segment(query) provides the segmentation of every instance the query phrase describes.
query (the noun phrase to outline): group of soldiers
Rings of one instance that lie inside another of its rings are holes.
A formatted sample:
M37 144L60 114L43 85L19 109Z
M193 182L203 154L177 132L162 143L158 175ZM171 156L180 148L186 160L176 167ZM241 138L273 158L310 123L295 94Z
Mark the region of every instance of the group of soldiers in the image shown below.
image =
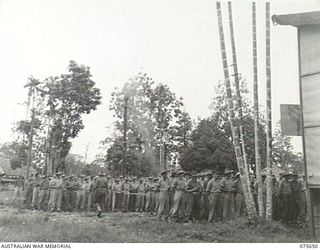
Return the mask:
M224 172L209 172L198 174L182 171L163 171L159 177L148 177L139 179L135 177L123 177L115 178L102 172L95 176L87 176L83 175L75 176L66 176L62 173L57 173L53 175L43 175L37 174L25 181L22 177L17 181L12 202L16 202L17 198L22 197L25 208L52 211L70 211L97 211L97 216L101 217L103 212L118 211L127 212L131 211L148 213L157 216L159 220L178 222L200 221L204 220L211 222L231 219L235 217L246 215L245 201L239 173L235 173L227 168ZM282 174L279 181L273 178L273 219L287 222L305 218L305 189L302 180L295 174ZM252 179L253 194L257 208L258 181ZM263 179L263 202L265 207L266 194L265 181Z

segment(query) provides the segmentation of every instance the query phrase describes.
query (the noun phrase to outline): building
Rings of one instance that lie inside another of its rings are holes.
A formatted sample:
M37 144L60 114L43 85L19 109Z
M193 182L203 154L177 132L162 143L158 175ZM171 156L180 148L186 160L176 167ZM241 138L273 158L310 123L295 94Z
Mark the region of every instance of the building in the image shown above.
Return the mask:
M319 161L320 150L320 89L320 11L312 12L283 15L274 15L272 18L275 23L281 25L290 25L296 27L297 29L299 64L300 90L300 99L302 122L302 130L304 157L307 185L307 197L308 213L311 219L310 224L313 234L316 238L320 238L320 159Z
M10 159L3 156L0 156L0 176L2 176L1 181L13 179L17 179L20 176L26 176L26 167L18 168L13 169L12 166L11 161ZM29 171L30 174L35 174L36 172L36 170L35 169L31 167Z

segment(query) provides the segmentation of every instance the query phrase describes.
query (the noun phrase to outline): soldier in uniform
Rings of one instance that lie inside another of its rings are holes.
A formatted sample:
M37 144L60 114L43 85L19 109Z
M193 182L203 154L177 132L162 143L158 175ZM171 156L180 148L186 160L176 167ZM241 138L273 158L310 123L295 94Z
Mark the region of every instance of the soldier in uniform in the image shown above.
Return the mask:
M130 191L131 189L131 183L129 183L129 180L126 176L125 181L123 184L123 190L122 211L124 212L128 212L129 210Z
M221 183L221 189L223 193L223 220L228 220L234 217L234 193L235 189L234 186L234 182L232 178L232 175L233 171L228 169L226 169L225 172L225 176L222 178Z
M273 196L272 205L272 214L273 220L278 221L280 219L279 210L279 184L275 176L273 174L272 180L273 184L272 189Z
M121 209L122 201L122 194L123 186L119 179L115 179L115 180L112 186L112 194L113 192L112 199L112 211L114 211L116 209Z
M137 188L139 184L136 177L132 177L131 181L130 185L131 184L130 194L129 205L129 211L135 211L136 197L137 197L136 192L137 194Z
M304 209L304 205L302 200L301 197L301 191L305 190L304 189L302 184L301 181L298 180L298 175L295 171L292 175L292 179L290 182L291 186L291 190L292 194L291 197L292 197L290 209L291 211L291 219L295 222L298 218L302 209Z
M90 192L88 196L88 201L87 205L88 211L91 211L92 210L92 206L93 192L93 185L95 181L95 176L90 176L89 180L90 188Z
M155 212L156 215L158 210L159 204L159 178L154 178L153 181L154 181L153 184L153 190L154 207L153 212Z
M88 183L88 178L84 175L82 176L81 177L81 185L80 202L80 211L83 212L85 208L85 205L87 201L87 194L86 196L87 191L86 191L87 189L90 190L89 181Z
M292 194L290 180L291 174L287 173L285 173L284 175L283 173L283 178L280 183L279 187L280 203L280 217L282 222L287 222L289 221L291 198L291 192Z
M209 194L210 193L206 192L207 186L209 182L212 178L213 176L213 172L211 171L203 175L202 186L202 190L200 202L200 218L203 220L208 220L209 212L209 197L208 199Z
M25 204L27 209L31 208L32 199L33 197L32 198L33 192L33 175L31 175L29 179L25 182Z
M14 204L16 203L16 199L18 199L18 203L19 207L22 205L23 195L24 185L25 185L24 181L24 177L22 176L20 176L15 185L14 194L13 193L12 203Z
M178 222L179 220L183 219L185 213L182 201L183 201L183 196L185 191L186 185L185 181L183 177L184 171L181 171L177 173L177 179L172 183L172 187L174 191L174 201L170 216L171 218L174 222Z
M46 175L43 175L42 180L40 183L40 190L38 204L38 210L44 210L46 207L48 203L49 193L49 182Z
M182 202L181 206L184 207L180 210L182 214L182 210L183 211L183 215L181 215L183 219L181 220L184 222L186 222L186 215L188 202L188 198L189 198L186 192L186 190L184 190L184 192L182 196ZM185 183L185 187L186 185L190 179L191 173L189 171L185 171L184 173L184 177L183 178Z
M145 211L147 212L151 212L153 207L153 190L152 192L153 185L152 181L153 179L152 177L148 177L146 182L145 184L146 200Z
M75 185L75 209L79 211L81 211L81 206L82 202L85 198L84 181L85 176L84 175L80 175Z
M85 179L85 193L86 193L85 195L86 199L85 197L85 202L86 210L89 211L91 210L92 196L92 192L93 184L91 180L91 177L89 176L88 175Z
M306 195L305 193L306 189L306 185L304 177L306 177L303 175L299 181L300 183L300 199L299 207L300 207L298 216L298 220L303 221L307 220L306 219Z
M103 171L101 171L98 176L93 185L93 189L94 203L97 204L97 215L100 219L102 216L103 206L105 201L106 191L108 186L108 182Z
M245 213L245 201L242 188L240 176L240 173L237 173L235 176L234 184L235 190L235 214L238 216L243 216Z
M209 181L206 188L206 192L208 193L209 205L209 211L208 222L210 223L214 221L218 221L220 218L220 214L219 207L222 202L222 200L221 179L219 173L215 173L214 177Z
M39 176L39 173L36 173L33 180L33 184L32 199L31 207L32 209L36 209L37 203L38 205L39 192L40 188L40 184L41 180Z
M143 179L139 179L139 183L137 187L137 195L135 209L136 212L142 212L144 208L144 190L145 192L144 186L145 188L143 181Z
M198 220L200 219L199 212L200 208L199 207L201 184L197 181L198 176L196 175L192 175L186 184L186 186L185 197L187 201L186 210L186 216L185 220L186 222L194 220Z
M107 191L105 199L105 211L111 211L112 207L112 180L111 176L108 175L107 178L108 183L107 187Z
M75 185L74 177L72 176L70 176L66 179L64 187L65 191L65 209L71 213L74 207L73 201L74 197Z
M159 202L158 211L157 215L159 220L161 220L163 215L166 221L168 220L170 207L169 206L169 191L171 187L170 186L170 181L167 176L167 173L170 172L166 170L162 172L161 173L162 178L159 181Z
M62 172L58 172L56 175L56 177L51 179L50 183L49 181L50 193L50 202L49 200L50 207L50 211L53 212L56 208L58 213L59 212L61 211L62 193L63 181L61 177Z
M169 202L170 212L171 214L171 210L173 206L174 191L171 188L169 191ZM172 171L170 174L170 177L168 177L170 182L171 187L172 185L172 184L174 181L176 177L176 172Z
M64 175L62 175L63 182L62 195L62 209L63 211L67 211L67 200L66 202L67 196L66 183L69 177Z

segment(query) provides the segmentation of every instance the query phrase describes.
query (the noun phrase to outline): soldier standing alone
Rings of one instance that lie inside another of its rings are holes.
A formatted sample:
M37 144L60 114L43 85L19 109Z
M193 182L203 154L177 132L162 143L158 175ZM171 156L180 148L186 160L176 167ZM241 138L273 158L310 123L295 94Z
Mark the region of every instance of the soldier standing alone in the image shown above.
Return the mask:
M102 216L102 210L104 205L107 187L108 187L108 182L103 171L101 171L98 176L93 185L93 190L94 202L97 206L97 215L100 219Z

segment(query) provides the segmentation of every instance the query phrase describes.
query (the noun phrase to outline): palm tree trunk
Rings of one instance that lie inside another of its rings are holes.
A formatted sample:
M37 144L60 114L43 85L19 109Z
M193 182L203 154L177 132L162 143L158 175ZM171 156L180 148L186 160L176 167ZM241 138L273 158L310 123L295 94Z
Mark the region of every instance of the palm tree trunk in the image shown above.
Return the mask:
M267 147L266 151L267 151L266 157L267 171L267 184L266 217L267 221L272 219L272 164L271 160L272 154L272 123L271 92L271 69L270 36L270 4L268 1L266 4L266 88L267 92L266 109L266 117L267 121L266 132Z
M259 108L258 85L258 77L257 54L257 35L256 28L257 30L256 23L256 3L252 1L252 20L253 42L253 78L254 92L253 90L254 96L254 127L255 149L255 159L256 173L258 184L258 199L259 216L262 217L264 216L263 193L262 187L263 187L261 171L261 160L260 156L259 137Z
M235 152L237 163L239 169L241 180L243 191L245 195L248 214L249 218L252 219L256 218L256 211L254 205L252 207L252 202L250 202L246 182L247 184L247 179L245 174L246 172L243 159L241 148L239 140L239 136L237 127L235 125L235 118L233 102L229 73L226 52L224 35L223 28L221 10L221 6L220 2L216 2L217 13L219 33L220 39L221 53L225 80L225 84L227 97L227 101L229 117L230 124Z

